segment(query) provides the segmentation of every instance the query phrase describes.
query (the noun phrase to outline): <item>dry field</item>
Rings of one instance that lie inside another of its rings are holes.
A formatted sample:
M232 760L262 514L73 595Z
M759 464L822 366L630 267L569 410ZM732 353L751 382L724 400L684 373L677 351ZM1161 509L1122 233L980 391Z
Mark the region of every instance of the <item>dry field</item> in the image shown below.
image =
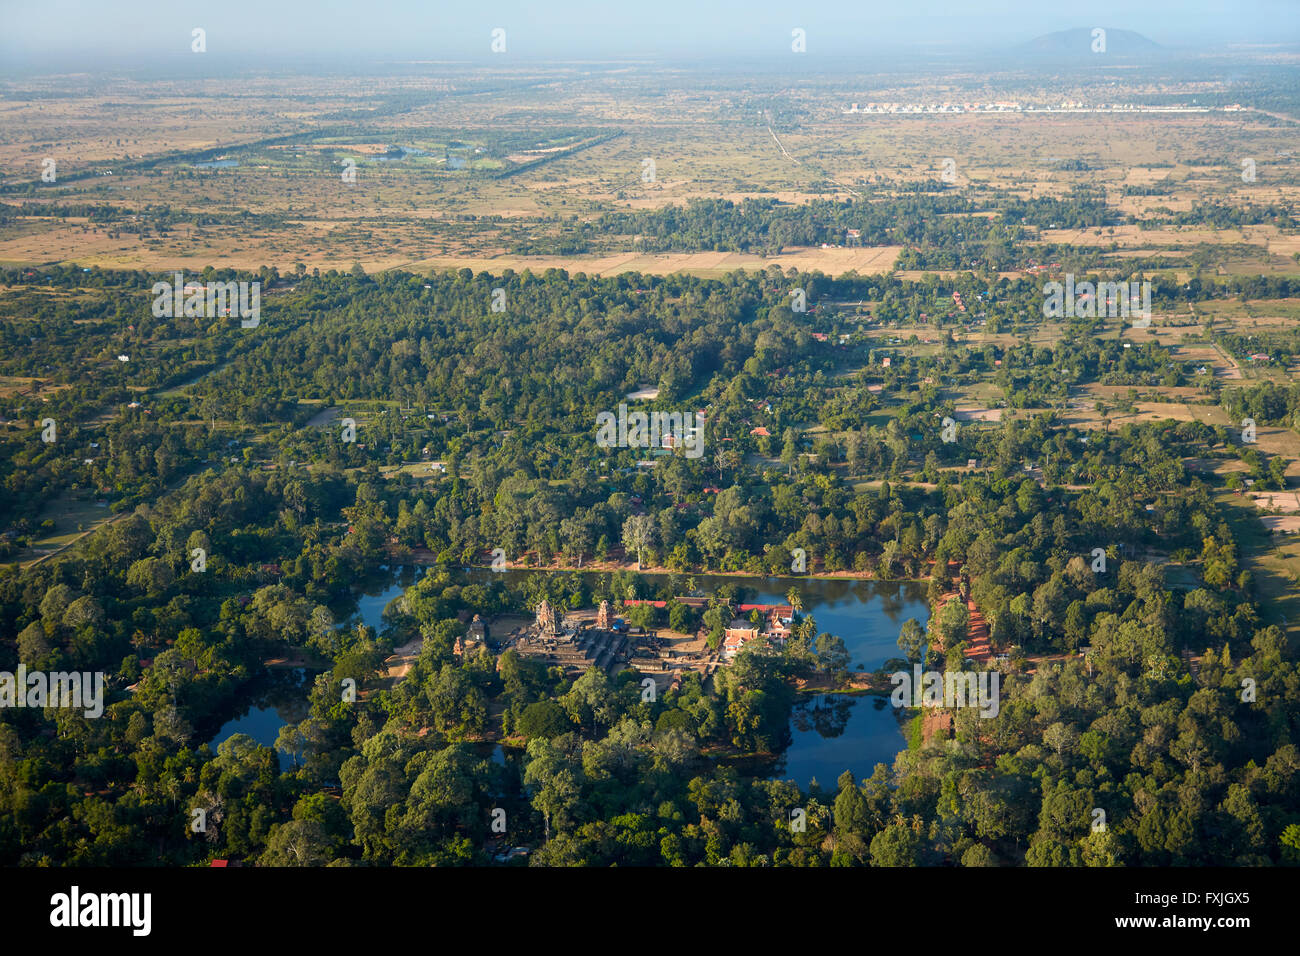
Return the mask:
M1000 422L1003 417L1003 409L964 406L959 405L955 407L954 418L958 421L971 421Z
M520 242L610 210L650 208L700 197L762 197L797 204L936 179L945 157L957 163L957 190L978 198L991 187L1027 196L1064 195L1077 186L1093 186L1130 214L1185 209L1200 201L1248 201L1300 205L1300 169L1293 126L1261 114L1092 115L1026 114L891 116L841 113L853 101L980 100L1006 97L987 77L960 75L921 82L880 75L821 78L773 92L743 76L705 88L676 73L608 66L456 68L430 64L427 74L361 77L252 76L145 82L122 77L108 94L81 76L0 82L0 183L37 185L4 200L27 203L32 217L0 226L0 263L68 262L151 269L305 264L309 268L549 268L609 274L632 270L710 275L770 265L869 274L892 270L897 248L791 249L772 259L728 253L646 257L618 249L601 236L589 254L556 257L515 254ZM1226 230L1165 228L1147 231L1128 226L1093 230L1044 230L1044 241L1158 252L1188 251L1203 245L1231 251L1226 270L1294 271L1300 239L1262 225ZM93 224L82 218L39 218L45 203L103 203L131 213L152 206L218 216L218 222ZM1083 77L1063 89L1028 90L1018 99L1041 103L1066 97L1113 101L1114 89ZM1236 155L1256 157L1258 181L1242 184ZM58 161L58 183L38 183L43 158ZM422 151L388 163L378 154L395 144ZM194 162L223 156L239 166L197 170ZM356 183L341 182L341 160L357 161ZM1125 187L1156 187L1159 196L1125 196ZM543 163L500 178L493 174L535 160ZM451 153L468 156L468 169L452 168ZM1159 92L1135 82L1131 99ZM646 158L656 165L652 182L642 178Z
M784 269L794 268L804 271L819 270L828 275L839 275L852 270L864 275L888 273L902 247L874 247L837 249L793 248L778 255L766 257L741 253L707 252L670 254L623 253L599 257L525 256L499 256L487 258L439 257L412 263L411 268L429 270L469 267L473 269L498 272L504 269L542 271L549 268L561 268L573 273L612 275L630 271L658 275L666 275L680 272L709 277L740 270L764 270L774 265Z
M1108 419L1111 430L1133 423L1170 420L1181 422L1197 421L1212 426L1221 425L1226 427L1230 425L1226 412L1221 407L1172 402L1159 402L1141 401L1133 402L1136 412L1124 411L1111 407L1103 415L1095 410L1096 401L1113 401L1118 395L1106 395L1100 391L1104 386L1090 386L1081 390L1088 394L1072 401L1060 414L1060 420L1065 424L1084 429L1098 429L1106 427L1101 419ZM1115 391L1127 393L1126 387ZM1162 392L1173 390L1161 389Z
M1264 492L1251 492L1248 496L1253 499L1256 507L1263 511L1273 511L1289 514L1300 513L1300 492L1292 491L1266 491Z

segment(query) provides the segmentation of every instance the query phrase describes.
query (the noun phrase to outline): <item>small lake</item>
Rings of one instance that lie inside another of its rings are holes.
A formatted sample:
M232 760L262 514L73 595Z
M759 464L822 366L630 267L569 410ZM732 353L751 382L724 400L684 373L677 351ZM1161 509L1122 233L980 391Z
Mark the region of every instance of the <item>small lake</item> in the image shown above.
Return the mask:
M410 156L423 156L428 155L426 151L414 147L398 146L397 149L401 150L401 155L378 155L373 157L374 161L379 162L394 162L403 160Z
M890 659L905 656L896 641L904 621L912 617L925 627L929 616L924 583L807 578L742 579L723 576L696 576L697 585L708 593L728 582L746 587L746 603L785 603L790 586L799 590L805 614L812 614L820 631L841 637L849 653L852 670L876 670ZM888 698L875 695L802 694L793 709L790 722L791 742L769 775L775 779L792 780L805 791L815 779L824 791L834 793L839 774L849 769L857 782L870 775L878 762L892 767L896 754L908 745Z
M875 670L891 658L904 656L896 641L905 620L913 617L924 627L929 616L925 598L925 585L915 581L896 582L809 578L746 578L723 576L695 575L696 584L707 594L726 584L745 587L744 603L785 604L790 587L798 588L803 606L802 613L815 619L819 633L828 632L842 639L850 656L850 668L860 670Z
M270 684L259 691L242 715L223 724L210 743L214 751L219 744L237 733L246 734L262 745L273 748L281 728L289 723L299 723L310 714L308 695L316 672L303 668L273 670ZM379 581L368 586L358 600L356 613L339 626L348 626L358 619L378 632L383 627L382 612L389 602L417 579L421 569L404 568L394 574L388 582ZM284 755L278 754L281 770L288 769ZM503 755L494 752L493 762L504 763Z
M241 715L223 724L211 741L210 747L215 751L218 745L236 734L246 734L260 744L273 749L281 728L289 723L299 723L310 714L308 695L316 672L303 668L272 669L269 680L258 690ZM281 771L287 769L285 756L276 752Z
M403 567L391 572L387 582L381 578L363 588L362 596L357 599L357 610L354 619L359 617L361 622L371 627L378 633L382 630L384 624L382 614L387 605L418 580L424 569L419 567Z
M907 747L907 740L887 696L819 694L798 701L793 709L790 725L792 742L774 768L770 778L793 781L805 791L815 779L824 791L834 793L839 774L849 769L857 782L870 776L877 762L892 767L896 754Z
M240 165L239 160L227 159L221 159L217 160L207 161L193 164L193 168L204 169L211 169L234 168Z

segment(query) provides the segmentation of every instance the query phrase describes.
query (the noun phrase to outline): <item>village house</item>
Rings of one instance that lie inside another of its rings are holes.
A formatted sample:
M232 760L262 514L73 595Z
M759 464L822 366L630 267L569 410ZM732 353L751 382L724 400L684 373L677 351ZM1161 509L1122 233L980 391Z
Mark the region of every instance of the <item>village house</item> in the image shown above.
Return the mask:
M723 656L725 660L732 660L745 643L762 635L771 647L781 647L792 635L794 608L788 605L741 604L738 609L741 613L759 611L763 621L758 626L745 618L738 617L733 619L728 627L724 629Z
M758 636L759 630L757 626L742 618L735 618L724 630L723 655L728 660L733 659L746 642L752 640Z

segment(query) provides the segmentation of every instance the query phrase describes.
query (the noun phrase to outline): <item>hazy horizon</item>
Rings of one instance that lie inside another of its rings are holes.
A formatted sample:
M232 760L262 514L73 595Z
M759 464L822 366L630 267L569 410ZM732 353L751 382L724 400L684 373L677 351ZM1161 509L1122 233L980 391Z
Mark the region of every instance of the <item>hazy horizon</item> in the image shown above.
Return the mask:
M330 0L318 3L290 0L274 6L237 0L219 5L148 0L112 7L79 0L55 0L41 7L1 2L6 28L0 39L0 68L27 72L129 67L158 68L189 58L191 30L206 30L207 58L202 68L333 64L340 68L385 64L482 61L490 57L491 31L505 29L508 57L525 62L643 58L668 61L689 60L697 63L789 57L792 28L806 30L807 67L815 69L818 58L856 58L869 54L891 60L932 56L970 59L1014 51L1015 47L1047 33L1098 26L1138 33L1168 49L1226 53L1234 45L1283 47L1300 43L1300 4L1279 0L1125 3L1121 2L1063 3L1049 9L1028 0L1004 0L976 12L956 0L916 0L901 12L895 4L831 2L799 4L729 0L704 7L679 0L616 8L590 0L541 5L510 2L435 9L407 0L356 5Z

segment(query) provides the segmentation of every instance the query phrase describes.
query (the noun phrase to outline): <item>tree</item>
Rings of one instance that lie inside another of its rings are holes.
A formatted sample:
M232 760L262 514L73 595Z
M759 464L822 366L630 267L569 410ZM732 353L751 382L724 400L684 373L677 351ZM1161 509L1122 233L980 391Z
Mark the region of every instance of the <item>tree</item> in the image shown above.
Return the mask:
M642 552L653 543L655 531L654 519L648 515L635 515L628 518L624 523L622 540L625 548L636 554L638 572L642 567Z
M1064 756L1067 751L1072 751L1079 740L1079 735L1073 726L1056 721L1044 730L1042 739L1046 745L1056 752L1058 756Z
M893 539L885 542L878 565L878 573L880 578L887 580L891 578L894 572L894 564L899 551L899 543Z
M873 837L870 843L870 857L873 866L888 867L917 866L920 843L920 837L908 824L896 822L887 826Z
M668 606L669 614L669 629L681 633L689 633L692 629L693 613L691 608L675 600L670 602Z
M566 829L581 800L582 768L554 743L536 737L528 744L524 777L525 786L534 788L533 805L543 816L546 840L550 840L552 823Z
M928 636L920 624L914 618L909 618L903 623L897 645L902 649L907 660L911 662L924 664L928 655L929 643Z
M868 853L866 838L870 828L870 809L855 781L851 771L845 770L838 779L838 790L833 809L834 831L837 853L842 852L858 862L864 861Z
M815 654L818 668L830 674L838 681L843 679L849 662L849 654L842 639L828 633L823 633L818 636L815 642Z
M562 520L560 524L560 532L564 547L565 554L571 557L576 556L577 560L577 566L581 569L583 554L592 548L592 531L586 520L577 516L572 516Z
M170 565L156 558L148 557L135 562L128 568L126 580L128 585L151 597L156 597L167 589L174 581L175 575Z
M1300 824L1293 824L1287 825L1280 838L1280 843L1283 862L1292 865L1300 865Z
M17 642L20 661L29 666L34 666L50 652L52 647L47 637L45 630L40 621L33 621L19 634Z
M168 704L159 709L154 716L154 726L156 735L183 744L193 733L193 728L181 715L179 711L175 706Z
M286 823L272 826L265 851L259 859L260 866L296 866L305 867L322 866L332 858L329 852L329 839L322 824L314 820L291 820Z
M55 623L61 622L67 608L77 597L76 592L66 584L58 584L49 588L41 600L39 608L42 618Z
M617 716L617 703L606 674L600 668L590 667L575 681L571 688L559 698L559 704L575 724L593 732L612 725Z
M959 642L964 641L967 635L969 620L969 612L965 604L959 600L951 600L941 608L934 621L936 629L945 652L949 651Z
M74 629L87 625L97 625L103 620L103 611L99 604L88 594L77 599L68 605L63 617L63 623L67 626Z
M990 867L996 865L992 852L983 843L977 843L970 846L962 855L960 864L964 867Z
M793 428L787 427L783 433L782 440L782 450L780 458L781 462L787 466L788 474L792 472L799 455L799 450L796 432Z

